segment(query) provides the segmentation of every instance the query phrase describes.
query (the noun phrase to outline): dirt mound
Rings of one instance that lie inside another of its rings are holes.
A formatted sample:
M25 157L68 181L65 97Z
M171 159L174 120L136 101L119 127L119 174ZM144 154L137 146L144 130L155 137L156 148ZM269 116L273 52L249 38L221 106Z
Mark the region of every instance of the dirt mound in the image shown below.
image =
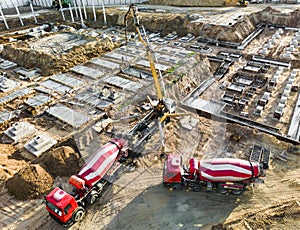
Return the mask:
M22 159L18 158L17 154L15 154L16 150L16 148L14 146L6 144L0 144L0 150L1 148L0 157L0 163L1 161L0 168L0 183L7 180L7 179L11 177L27 164L27 162Z
M14 195L17 199L21 199L21 200L37 198L39 197L51 189L53 182L52 178L41 166L36 164L32 164L22 169L13 177L6 182L6 186L10 194Z
M61 55L54 55L35 50L30 48L31 44L26 41L4 45L4 48L1 54L3 57L9 60L13 60L17 63L23 63L20 65L28 69L33 68L38 65L41 70L41 74L48 75L66 71L70 68L74 66L85 62L90 59L94 57L98 57L105 52L110 51L115 48L117 44L109 40L101 41L96 39L95 41L90 41L84 45L80 46L73 47L68 53Z
M246 214L232 220L225 221L224 225L216 225L214 229L268 229L273 226L276 226L276 224L283 224L292 220L299 221L300 208L300 204L298 198L291 198L280 202L279 202L255 212Z
M44 155L36 161L34 162L39 164L44 168L54 177L61 176L69 176L75 174L79 171L80 167L80 157L78 153L72 148L68 146L63 146L57 148L50 152Z
M284 176L284 180L288 181L289 186L292 187L296 187L300 188L300 177L299 179L300 172L300 168L297 169L292 171L290 171Z

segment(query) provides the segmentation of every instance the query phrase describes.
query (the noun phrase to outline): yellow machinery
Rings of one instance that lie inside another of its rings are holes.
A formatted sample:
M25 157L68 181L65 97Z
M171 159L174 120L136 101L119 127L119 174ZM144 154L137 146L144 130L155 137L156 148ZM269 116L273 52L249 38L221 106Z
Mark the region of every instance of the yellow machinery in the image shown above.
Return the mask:
M142 36L140 31L141 25L139 24L139 20L137 16L138 13L136 5L132 4L131 4L124 18L124 20L125 28L127 28L128 15L131 13L132 17L133 17L135 29L137 33L138 37L140 41L146 48L147 55L151 70L155 88L158 99L158 104L154 106L154 113L160 121L160 123L164 122L168 117L173 116L178 116L178 114L174 114L175 110L175 102L172 100L167 98L163 98L163 94L160 86L158 74L157 74L154 61L154 57L153 52L149 45L148 41L145 41ZM125 38L127 42L127 29L125 29L125 30Z
M138 12L137 7L133 4L131 4L124 18L126 45L127 43L127 22L129 19L129 15L131 15L134 21L134 26L138 36L140 42L145 46L150 67L158 100L157 104L152 102L150 98L150 103L152 106L152 110L136 125L130 130L129 135L132 136L139 136L139 141L135 144L134 148L137 149L142 145L143 141L148 139L158 128L160 132L160 137L162 144L162 152L164 152L164 136L162 126L167 122L168 122L170 117L182 115L186 115L186 113L182 114L175 113L176 103L171 99L163 97L163 93L161 89L158 75L156 71L153 52L147 40L145 41L142 36L140 30L144 28L139 24L139 20L137 16Z

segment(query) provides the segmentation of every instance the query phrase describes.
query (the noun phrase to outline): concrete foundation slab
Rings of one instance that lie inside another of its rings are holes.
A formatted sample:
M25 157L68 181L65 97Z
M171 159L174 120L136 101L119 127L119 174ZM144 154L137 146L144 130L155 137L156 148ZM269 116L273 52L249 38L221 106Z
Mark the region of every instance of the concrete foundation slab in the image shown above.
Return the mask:
M71 76L72 75L64 74L58 74L50 77L50 79L57 82L72 88L75 89L76 89L80 87L84 84L84 82Z
M52 92L52 90L50 89L44 88L46 87L39 86L34 88L36 90L34 91L40 92L46 94L51 94Z
M3 132L9 137L16 143L20 140L24 138L25 137L33 135L36 131L35 126L27 122L16 122L8 129Z
M108 76L110 77L105 77L103 80L105 83L113 85L121 88L124 89L131 91L136 91L142 87L142 84L141 84L137 82L131 81L127 79L117 76Z
M106 100L101 100L96 106L96 108L101 110L105 111L112 107L113 105L114 104L110 101Z
M0 90L1 92L5 92L10 91L19 86L20 86L20 83L17 82L13 80L9 79L8 79L5 77L0 77Z
M114 62L99 58L96 58L89 61L89 62L102 67L107 68L105 69L115 70L120 68L120 64Z
M152 80L153 78L152 79L152 74L145 72L139 70L134 68L127 68L122 70L122 73L124 73L128 75L133 76L140 79Z
M36 68L29 70L25 68L21 67L19 68L18 68L13 71L15 74L19 74L19 78L22 80L32 80L40 76L41 75L39 73L40 69Z
M158 61L164 63L172 65L173 63L173 65L176 64L180 61L180 58L177 56L164 54L158 53L156 53L156 57Z
M114 104L120 103L124 98L122 95L112 90L107 89L103 88L105 89L100 89L96 91L92 91L88 90L80 93L75 96L75 99L79 101L89 105L90 106L95 107L101 110L106 110L112 106Z
M104 75L105 73L105 72L101 70L97 70L86 66L81 65L77 65L77 66L72 67L70 70L81 75L86 76L93 79L97 79Z
M5 70L13 68L17 66L17 64L13 62L0 58L0 68L3 70Z
M2 125L6 123L15 117L16 116L12 113L8 111L1 111L0 114L0 125Z
M155 65L156 69L164 72L165 71L169 69L170 68L172 67L170 65L166 65L157 63ZM150 68L150 64L149 61L145 60L141 60L139 61L135 64Z
M190 117L184 117L184 118L180 120L180 123L182 127L190 131L194 128L195 128L198 123L198 119L197 119Z
M88 116L84 114L77 112L61 104L57 104L53 106L48 110L48 113L53 116L67 124L71 125L73 127L77 128L88 121Z
M292 117L289 128L287 135L287 136L292 138L298 141L299 141L300 137L300 95L299 93L297 101L295 105L294 111Z
M200 98L194 98L196 99L190 98L188 100L183 103L190 106L189 107L195 108L195 110L199 110L207 113L208 114L215 115L219 115L225 106L226 104L222 102L214 101L211 100L211 101L204 100Z
M126 54L126 53L128 54L129 53L133 55L134 56L138 56L142 57L146 55L146 51L145 51L144 47L137 47L131 46L129 47L123 46L121 47L115 51L120 51Z
M39 94L35 96L31 98L29 98L26 102L25 100L25 104L26 104L31 107L37 109L35 108L39 108L45 105L51 101L52 100L51 97L41 94Z
M28 142L24 145L25 149L37 157L43 153L44 152L48 150L57 143L57 141L51 137L45 134L40 134L34 138L30 141Z
M167 46L160 48L159 52L160 51L173 54L174 55L182 58L183 57L187 57L194 53L193 52L185 49L176 48L168 46Z
M26 95L28 95L32 93L32 90L28 88L23 88L23 89L15 91L4 97L0 98L0 105L3 105L7 103L16 99L16 98L20 98Z
M54 92L56 92L60 94L64 94L71 91L73 89L67 86L57 82L50 79L47 80L41 83L41 85L53 91Z
M132 62L135 58L134 56L130 56L128 55L122 54L115 52L111 52L107 54L104 57L115 59L121 61L125 61Z

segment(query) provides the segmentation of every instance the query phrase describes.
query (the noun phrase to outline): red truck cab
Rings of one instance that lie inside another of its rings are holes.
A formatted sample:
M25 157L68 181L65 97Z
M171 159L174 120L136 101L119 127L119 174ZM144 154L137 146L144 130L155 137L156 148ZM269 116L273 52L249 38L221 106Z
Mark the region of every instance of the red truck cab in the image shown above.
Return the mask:
M166 185L177 184L181 183L182 167L182 159L180 155L174 154L175 155L169 154L171 155L168 155L166 160L164 164L163 175L163 184Z
M78 205L74 197L58 187L57 187L49 193L46 197L46 208L47 210L54 219L60 223L65 224L71 221L72 221L72 216L74 212L78 207Z

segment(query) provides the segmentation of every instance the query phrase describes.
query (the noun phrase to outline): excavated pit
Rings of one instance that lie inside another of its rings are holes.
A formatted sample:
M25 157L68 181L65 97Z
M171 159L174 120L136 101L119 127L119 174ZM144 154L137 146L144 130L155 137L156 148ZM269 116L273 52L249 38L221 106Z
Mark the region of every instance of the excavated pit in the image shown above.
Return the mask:
M200 22L195 22L191 15L175 14L159 14L139 13L141 24L150 31L162 30L162 37L176 30L180 37L190 33L205 38L211 38L233 42L240 42L252 32L259 23L274 23L292 27L299 25L299 11L295 11L289 15L281 13L271 8L266 8L265 10L245 16L240 20L231 25L216 25L212 23ZM199 126L196 143L178 141L183 132L187 137L194 137L191 132L179 130L179 125L166 125L166 139L170 142L167 147L170 153L174 153L179 150L188 152L188 157L193 154L199 158L206 154L212 157L216 156L216 150L221 146L226 147L228 151L236 152L234 156L246 158L248 149L255 142L265 142L278 154L285 146L279 143L277 139L259 133L255 130L242 127L238 125L228 125L226 132L221 134L220 124L216 121L200 118ZM66 72L69 68L117 48L121 44L106 40L102 40L84 35L72 34L80 37L87 42L74 47L59 55L34 47L35 42L41 42L45 39L72 32L63 30L49 36L17 42L9 42L5 39L0 40L4 46L1 55L27 68L39 67L44 75L49 75L60 72ZM0 179L7 180L6 184L8 191L18 199L34 199L46 193L52 187L53 178L69 176L78 173L82 164L79 153L68 146L63 146L46 153L33 162L29 166L25 162L23 169L16 174L17 169L7 173L3 163L0 173ZM203 55L190 57L190 63L183 67L176 69L166 76L166 87L170 93L170 97L180 101L212 73L210 71L211 65ZM269 206L276 214L269 215L266 210L257 208L258 214L249 214L236 219L232 222L226 222L217 226L217 229L230 228L241 223L244 227L265 228L275 219L274 223L281 223L277 218L282 217L290 221L294 219L299 213L299 200L282 202L283 208L273 208L281 205ZM132 207L136 206L132 197L128 198L129 192L124 188L124 198L121 193L107 203L95 206L87 217L87 221L81 222L78 228L84 228L85 224L91 229L95 228L95 220L102 223L102 217L107 219L116 217L116 225L110 226L114 230L118 224L118 211L122 212L120 203L132 203ZM59 28L62 23L80 29L80 23L73 23L59 22L61 15L58 11L37 16L40 23L53 21ZM108 26L115 25L123 26L124 11L110 9L107 14ZM151 184L159 184L161 179L161 168L150 169L152 162L145 163L141 160L143 167L158 173L154 177L150 176L145 180ZM288 174L284 179L293 191L299 189L298 170ZM99 21L95 22L91 20L86 22L87 27L97 28L103 25L102 11L97 11ZM218 201L212 199L213 205L219 205L225 198L216 197ZM148 186L142 177L140 182L135 178L129 182L136 181L142 186ZM7 22L13 27L19 25L19 20L12 20ZM159 195L169 197L170 193L159 190ZM54 229L49 220L45 221L47 229ZM156 226L153 219L153 228L163 229L159 222ZM231 140L234 135L242 136L239 141ZM262 195L262 204L264 201L263 192L268 193L266 189L254 199ZM222 216L218 222L222 222L227 217ZM111 212L110 208L116 206L116 210ZM169 223L174 229L179 226ZM203 205L197 203L197 210ZM290 213L290 217L283 214L284 212ZM276 178L280 177L280 173L276 172ZM291 207L289 212L283 207ZM202 201L207 198L204 192ZM195 196L195 201L199 202L199 198ZM46 219L43 212L40 217ZM213 126L217 126L215 130L211 130ZM184 149L177 148L181 144ZM138 197L137 191L132 192ZM24 23L33 23L28 20ZM197 62L197 67L192 65ZM208 202L205 206L212 205ZM181 205L179 210L184 210ZM268 216L265 221L263 216ZM207 221L206 216L202 221ZM156 140L160 139L156 134ZM276 148L280 144L280 150ZM154 152L156 159L158 154ZM156 161L157 165L162 162ZM284 171L287 166L283 165ZM142 208L144 203L139 204ZM4 30L2 23L0 27ZM221 154L224 154L223 148Z

